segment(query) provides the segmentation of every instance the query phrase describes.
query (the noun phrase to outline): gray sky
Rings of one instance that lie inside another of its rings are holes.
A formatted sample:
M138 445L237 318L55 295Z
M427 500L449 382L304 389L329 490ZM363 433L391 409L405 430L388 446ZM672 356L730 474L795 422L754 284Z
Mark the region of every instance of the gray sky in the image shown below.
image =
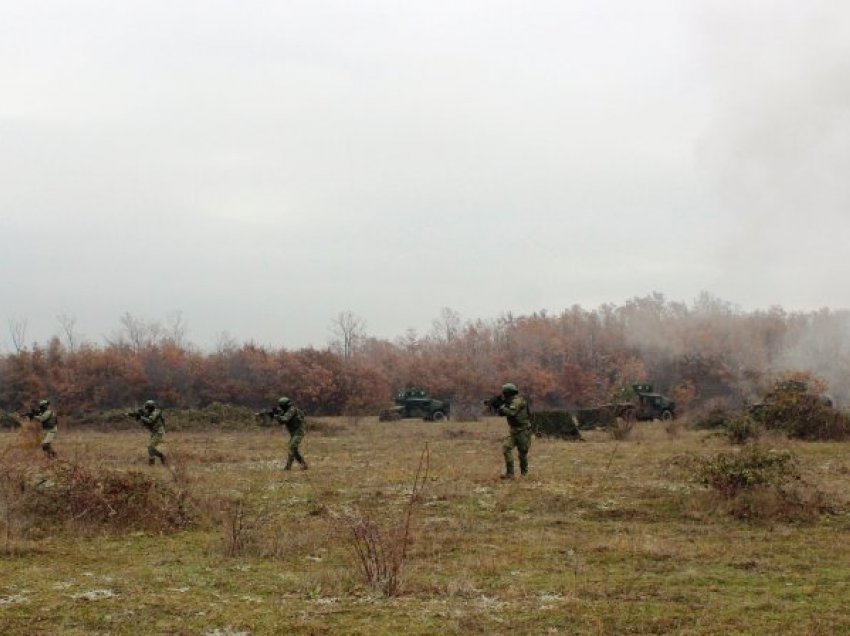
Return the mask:
M123 312L151 322L181 310L193 343L212 347L219 333L286 348L327 344L330 318L347 309L365 319L369 334L392 339L411 327L424 334L445 306L467 319L613 303L659 291L672 300L689 302L704 290L749 310L778 305L791 310L850 307L850 269L846 265L850 199L850 3L836 1L672 0L384 0L224 1L0 0L0 346L10 347L5 321L26 319L28 340L43 340L59 330L56 315L74 316L80 332L94 342L115 331Z

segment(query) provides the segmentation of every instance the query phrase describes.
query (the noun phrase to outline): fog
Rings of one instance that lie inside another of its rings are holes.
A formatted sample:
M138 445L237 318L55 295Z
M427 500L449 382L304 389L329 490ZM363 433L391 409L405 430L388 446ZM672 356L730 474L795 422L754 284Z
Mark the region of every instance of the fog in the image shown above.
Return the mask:
M189 340L209 349L223 336L287 347L324 346L330 320L344 309L362 317L371 336L393 338L411 330L423 334L444 306L469 319L616 303L657 291L687 304L706 291L748 312L777 305L794 312L850 306L850 274L839 253L847 226L850 117L847 110L850 6L839 2L616 1L310 2L0 2L0 179L0 320L26 328L27 340L43 340L60 331L57 315L71 316L81 337L103 343L127 314L153 323L181 313ZM0 332L0 346L11 349L13 335Z

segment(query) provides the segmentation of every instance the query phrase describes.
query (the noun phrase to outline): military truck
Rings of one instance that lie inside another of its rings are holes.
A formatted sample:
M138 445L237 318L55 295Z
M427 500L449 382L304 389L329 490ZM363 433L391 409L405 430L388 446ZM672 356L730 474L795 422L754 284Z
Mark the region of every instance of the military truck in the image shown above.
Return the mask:
M598 426L607 426L611 424L618 418L629 421L644 421L657 419L667 421L674 419L676 415L676 406L674 401L661 394L653 392L653 385L645 383L638 383L630 385L634 396L634 400L603 404L597 407L577 409L576 415L580 428L586 429Z
M636 400L628 405L624 410L623 419L650 420L658 419L666 421L674 419L676 412L675 402L667 397L658 393L654 393L652 384L633 384L632 388L636 396Z
M394 399L394 406L381 412L379 416L379 421L395 421L408 418L420 418L426 421L441 422L447 420L450 415L451 406L449 401L430 397L427 392L419 388L409 388L399 393Z

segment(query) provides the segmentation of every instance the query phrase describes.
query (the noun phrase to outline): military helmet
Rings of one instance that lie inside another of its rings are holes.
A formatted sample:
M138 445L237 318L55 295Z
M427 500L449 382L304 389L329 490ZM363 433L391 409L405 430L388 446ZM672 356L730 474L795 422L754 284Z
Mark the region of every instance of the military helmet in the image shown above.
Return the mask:
M147 400L144 405L147 410L152 410L156 408L156 402L153 400Z
M278 405L281 407L287 407L291 402L290 398L286 397L280 397L278 401Z
M511 383L505 383L502 387L502 394L517 394L519 393L518 389L515 384Z
M50 404L50 400L48 399L43 399L39 401L38 406L41 408L47 408Z

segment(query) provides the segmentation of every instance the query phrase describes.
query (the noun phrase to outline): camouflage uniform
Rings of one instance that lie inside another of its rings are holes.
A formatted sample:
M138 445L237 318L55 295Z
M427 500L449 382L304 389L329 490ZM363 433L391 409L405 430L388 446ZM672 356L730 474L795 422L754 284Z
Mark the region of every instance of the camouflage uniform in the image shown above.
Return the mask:
M146 405L144 412L138 419L151 431L148 447L149 464L154 465L157 457L159 457L162 464L166 464L166 457L157 447L163 442L165 430L165 422L162 414L162 410L154 406L149 406L150 402Z
M505 399L505 403L499 407L499 413L506 416L510 429L509 435L504 439L503 448L506 470L504 477L509 478L514 476L513 448L517 448L521 474L526 475L528 471L528 454L531 443L532 435L530 413L527 401L516 392L503 392Z
M280 407L273 411L273 419L286 427L290 435L287 460L284 470L291 470L293 461L297 461L305 471L308 467L307 463L299 452L299 446L303 438L306 431L305 417L302 411L296 407L286 398L283 398L279 401Z
M43 399L39 404L39 410L33 415L33 419L41 423L43 432L41 440L41 446L44 454L51 458L56 458L56 453L52 448L52 443L55 438L58 428L58 418L54 410L49 408L49 402Z

